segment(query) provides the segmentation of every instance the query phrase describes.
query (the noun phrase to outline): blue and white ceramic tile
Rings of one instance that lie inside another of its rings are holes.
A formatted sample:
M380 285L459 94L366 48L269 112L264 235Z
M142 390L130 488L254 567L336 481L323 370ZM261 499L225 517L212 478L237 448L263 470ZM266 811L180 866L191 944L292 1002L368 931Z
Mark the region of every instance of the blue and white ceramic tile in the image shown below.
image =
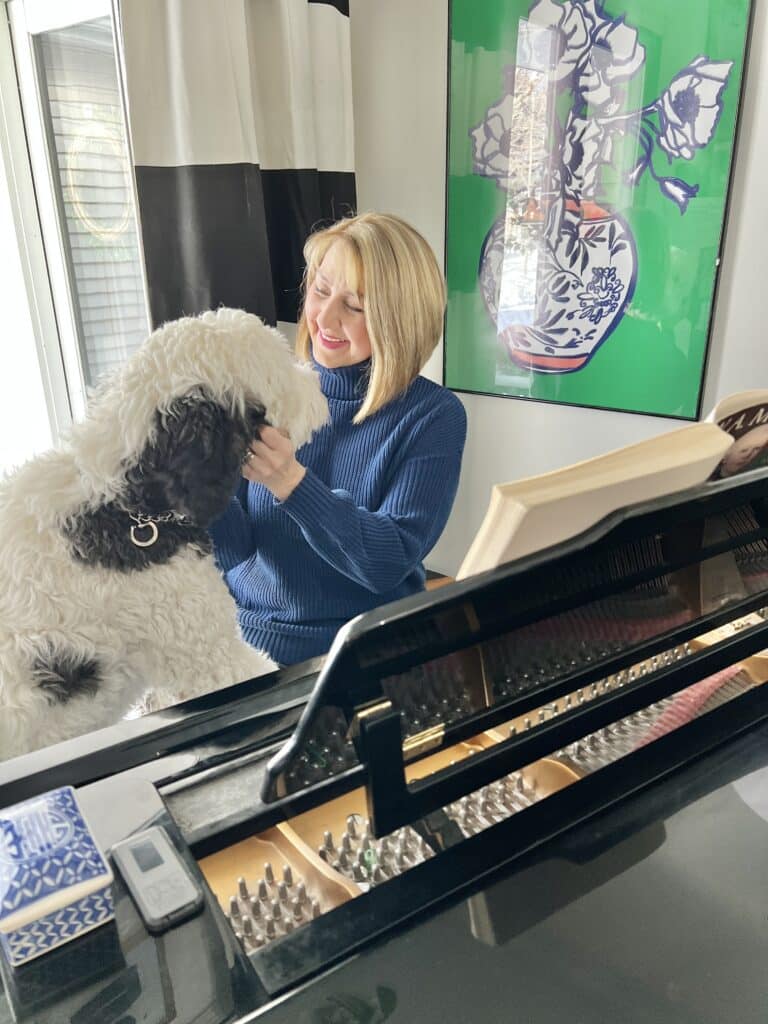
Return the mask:
M111 920L114 914L111 889L108 885L102 890L15 930L0 938L0 943L4 946L9 963L14 966L24 963Z
M87 827L72 787L64 787L0 811L0 941L12 963L20 962L21 950L27 950L24 959L29 959L109 919L112 915L111 889L112 873ZM46 903L43 918L35 910L44 899Z

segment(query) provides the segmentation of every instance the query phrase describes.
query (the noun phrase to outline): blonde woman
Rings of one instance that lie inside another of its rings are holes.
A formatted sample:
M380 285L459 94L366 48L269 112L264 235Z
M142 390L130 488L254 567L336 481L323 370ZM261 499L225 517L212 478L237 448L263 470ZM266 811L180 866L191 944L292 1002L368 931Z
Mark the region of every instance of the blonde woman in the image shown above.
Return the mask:
M282 664L292 664L327 651L339 626L357 614L423 589L425 574L422 562L446 525L457 488L466 433L465 410L454 394L418 375L441 336L446 289L434 255L423 237L398 217L371 213L346 219L309 237L304 252L306 263L304 305L297 336L298 356L315 361L330 410L330 422L297 452L277 430L267 427L252 444L243 472L244 482L226 515L212 530L217 557L238 605L244 638Z

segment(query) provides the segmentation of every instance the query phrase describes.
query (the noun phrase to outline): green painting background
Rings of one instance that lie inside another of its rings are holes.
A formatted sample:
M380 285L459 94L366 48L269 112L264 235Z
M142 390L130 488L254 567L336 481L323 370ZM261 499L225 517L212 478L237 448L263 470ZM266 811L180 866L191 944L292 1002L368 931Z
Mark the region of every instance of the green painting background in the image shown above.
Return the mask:
M504 95L504 69L515 64L518 19L525 18L534 0L450 0L450 66L446 268L449 295L445 331L445 384L453 389L693 419L698 412L731 165L750 5L749 0L608 0L604 10L613 17L623 16L646 50L645 77L640 71L628 91L627 111L652 102L691 61L703 54L715 62L734 61L723 99L723 113L709 146L697 151L693 160L670 161L657 146L653 164L659 176L678 177L701 188L683 216L647 172L638 187L630 189L606 168L600 198L624 217L634 235L638 253L637 286L623 319L582 370L567 374L537 374L515 365L503 351L477 285L480 254L485 235L505 207L505 192L491 179L473 173L471 130L484 120L487 109ZM497 385L497 371L506 383Z

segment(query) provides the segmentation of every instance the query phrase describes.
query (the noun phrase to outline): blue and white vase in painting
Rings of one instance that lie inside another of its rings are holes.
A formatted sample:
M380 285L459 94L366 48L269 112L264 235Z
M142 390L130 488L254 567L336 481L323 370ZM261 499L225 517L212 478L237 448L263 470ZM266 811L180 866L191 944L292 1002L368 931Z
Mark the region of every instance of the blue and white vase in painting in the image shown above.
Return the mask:
M542 374L570 373L583 369L620 325L632 302L639 271L639 252L627 219L609 202L606 175L610 169L613 195L630 196L642 180L653 184L682 217L699 194L699 185L661 172L659 162L692 161L715 137L733 64L701 54L679 70L653 100L641 97L647 53L637 30L615 6L607 12L604 0L535 0L519 23L515 62L504 69L503 95L488 106L481 121L469 129L473 173L492 180L503 195L503 211L488 228L479 256L478 275L481 294L502 346L515 364Z
M576 247L570 243L570 235L561 238L551 247L543 236L543 219L529 218L517 232L519 241L515 248L509 246L509 228L504 217L496 220L482 246L479 274L481 291L486 308L511 359L522 367L542 373L567 373L583 368L621 320L633 296L637 278L637 250L631 230L621 216L593 202L583 203L579 211Z

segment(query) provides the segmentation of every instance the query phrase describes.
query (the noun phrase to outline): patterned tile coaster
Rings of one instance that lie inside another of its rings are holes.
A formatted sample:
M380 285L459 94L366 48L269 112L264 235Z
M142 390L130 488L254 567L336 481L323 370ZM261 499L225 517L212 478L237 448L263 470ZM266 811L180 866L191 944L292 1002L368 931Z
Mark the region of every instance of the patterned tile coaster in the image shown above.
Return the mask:
M113 918L112 873L85 821L73 787L63 787L0 811L0 945L9 964L17 966L83 934Z
M103 1005L106 1000L98 994L113 984L126 967L116 923L110 922L79 937L75 941L62 944L22 965L11 968L0 954L0 972L10 1007L16 1020L33 1024L29 1017L34 1015L34 1024L61 1024L75 1016L70 1010L100 999ZM87 1018L94 1024L96 1018L89 1014L83 1014L83 1020ZM106 1016L107 1012L102 1004L102 1011ZM49 1007L48 1014L42 1011ZM5 1020L0 1010L0 1019Z

